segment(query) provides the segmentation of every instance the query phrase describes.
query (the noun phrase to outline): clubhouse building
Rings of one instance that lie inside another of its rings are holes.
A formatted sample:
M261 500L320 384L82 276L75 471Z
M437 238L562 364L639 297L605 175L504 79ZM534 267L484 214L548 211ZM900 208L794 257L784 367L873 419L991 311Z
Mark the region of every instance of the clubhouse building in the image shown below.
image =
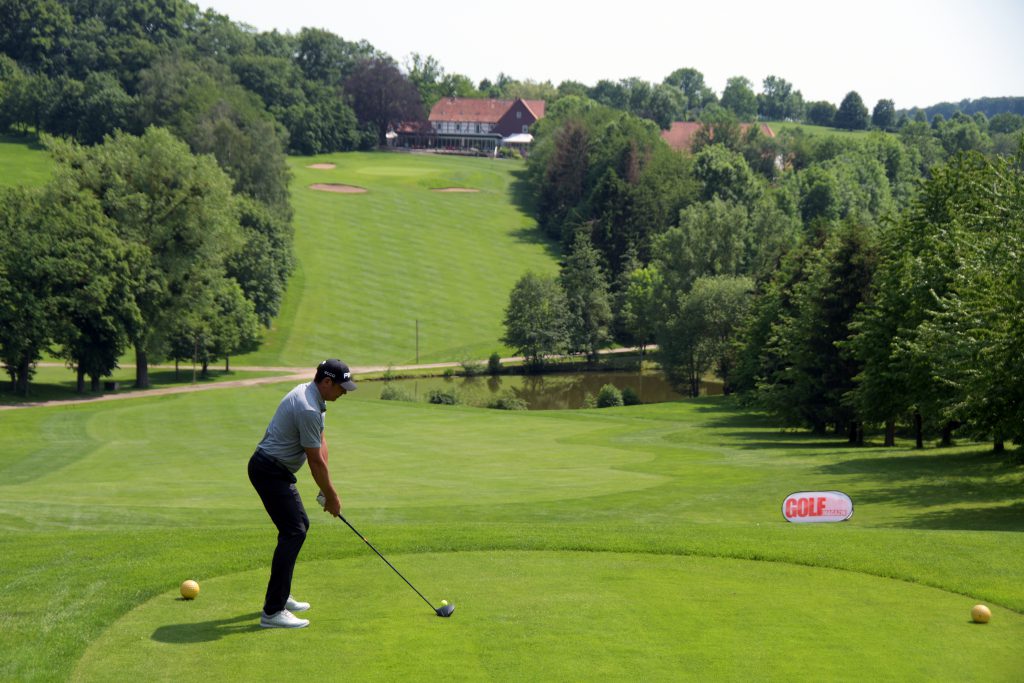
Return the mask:
M432 148L450 152L494 156L500 147L512 147L524 153L534 139L529 132L530 126L545 115L545 100L510 100L465 98L442 98L432 107L426 125L417 126L405 123L390 139L394 146L405 147Z

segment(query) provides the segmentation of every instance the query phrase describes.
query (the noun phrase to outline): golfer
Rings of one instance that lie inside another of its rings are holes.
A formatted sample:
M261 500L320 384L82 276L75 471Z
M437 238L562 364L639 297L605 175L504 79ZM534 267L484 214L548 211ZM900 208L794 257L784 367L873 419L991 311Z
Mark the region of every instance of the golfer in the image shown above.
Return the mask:
M340 516L341 504L339 496L332 483L328 468L328 449L324 434L326 402L335 400L356 388L349 367L338 359L328 359L319 364L312 382L300 384L289 392L280 403L248 465L248 476L278 532L278 539L273 558L260 624L264 628L303 628L310 622L293 615L309 609L309 603L297 601L290 595L294 568L309 526L309 521L296 486L295 474L307 461L313 478L325 498L323 509L334 516Z

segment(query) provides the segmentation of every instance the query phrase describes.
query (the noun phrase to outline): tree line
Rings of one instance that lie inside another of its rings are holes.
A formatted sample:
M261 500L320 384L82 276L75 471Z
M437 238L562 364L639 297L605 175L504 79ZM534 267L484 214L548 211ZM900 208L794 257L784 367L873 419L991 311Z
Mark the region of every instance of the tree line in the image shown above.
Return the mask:
M57 163L52 179L43 187L10 189L0 193L0 354L17 394L26 395L36 362L51 348L78 372L78 391L83 391L86 377L97 390L100 377L109 375L124 352L135 350L137 387L149 386L148 367L151 359L198 359L205 371L210 361L255 349L262 328L276 313L291 265L291 235L279 233L270 209L246 196L233 193L233 182L210 155L196 155L167 129L151 127L140 136L119 133L92 147L54 139L47 141Z
M983 121L961 114L944 123L911 122L898 134L875 133L861 138L807 135L798 129L767 139L754 128L744 132L728 117L706 124L692 153L676 153L661 142L657 125L585 98L563 98L536 125L537 144L528 160L527 179L536 192L538 222L566 253L558 277L524 274L511 293L505 315L506 341L539 366L550 353L580 353L592 358L604 346L657 344L659 364L669 380L683 392L697 395L702 377L714 372L727 388L791 425L847 434L852 442L862 442L865 429L882 429L889 444L901 428L921 443L932 435L949 443L954 432L1003 443L1024 438L1024 315L1024 282L1020 266L1024 235L1024 138L1018 130L1016 153L1004 156L982 141Z
M516 79L503 73L475 84L463 74L447 72L435 58L412 52L403 65L365 40L347 40L325 29L303 28L298 33L261 32L183 0L89 0L0 0L0 129L20 127L95 144L116 130L140 134L149 125L168 126L180 133L204 119L231 120L244 132L258 127L260 136L272 135L286 152L306 155L370 148L383 142L389 129L423 122L432 105L442 97L482 97L544 99L550 104L564 97L582 97L653 121L665 130L675 121L713 119L727 113L741 120L790 120L848 128L897 130L920 117L929 123L934 117L919 109L897 110L892 99L879 100L869 114L858 93L851 91L838 106L825 101L807 102L794 84L774 74L763 78L759 92L746 76L729 77L720 97L705 81L703 74L693 67L676 68L658 84L635 78L599 81L591 86L570 79L558 84ZM1024 111L1017 98L990 98L962 103L963 113L1016 116L999 124L1000 129L1014 124ZM941 104L934 113L948 119L954 112Z
M886 300L875 289L883 276L908 285L884 265L899 225L924 211L917 204L953 167L981 177L972 187L1020 176L1004 157L1015 152L1024 117L1006 106L997 113L898 111L891 100L879 100L871 113L854 91L839 104L805 101L793 84L772 74L757 93L748 78L731 77L719 98L696 68L678 68L657 85L637 79L554 85L499 76L475 85L463 75L447 73L435 59L412 53L404 67L369 44L308 27L295 34L259 32L182 0L0 0L0 129L55 135L47 143L59 163L53 180L43 188L10 190L1 196L5 241L0 249L1 355L19 391L26 392L35 360L51 345L95 385L128 347L136 351L138 385L148 385L147 363L159 358L221 358L248 350L276 314L292 263L292 221L285 156L370 148L395 126L420 120L441 96L543 98L550 103L526 171L541 229L563 245L566 258L557 281L530 276L517 285L506 314L508 340L538 362L552 349L594 354L612 340L633 344L658 343L665 371L678 386L692 391L709 369L790 422L857 432L863 423L911 420L921 431L980 424L953 390L918 398L886 417L867 411L868 363L866 345L868 303ZM905 335L880 346L900 350L893 374L916 388L938 376L933 366L916 366L913 383L903 375L912 349L953 348L936 323L958 306L980 305L981 294L950 275L945 289L929 289L913 301L919 317L891 328ZM896 132L848 141L787 130L773 139L738 124L758 117ZM673 153L658 133L676 119L704 122L692 154ZM837 294L854 287L826 309L838 320L813 341L797 334L821 332L814 293ZM936 269L950 266L977 238L965 232L957 252L927 253ZM973 270L983 280L995 265L984 262ZM953 233L942 226L928 247ZM1007 204L1000 198L988 213L996 216ZM793 405L829 407L800 412Z

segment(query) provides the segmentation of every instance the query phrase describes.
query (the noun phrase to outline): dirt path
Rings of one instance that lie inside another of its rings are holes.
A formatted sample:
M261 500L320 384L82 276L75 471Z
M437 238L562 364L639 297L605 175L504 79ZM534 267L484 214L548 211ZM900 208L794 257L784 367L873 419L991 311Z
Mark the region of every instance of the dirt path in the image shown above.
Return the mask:
M0 405L0 411L34 407L42 407L58 405L76 405L106 401L123 400L210 390L238 388L289 381L300 381L312 379L314 369L289 367L246 366L232 366L233 371L261 371L280 372L277 375L203 384L187 384L156 389L134 390L121 393L108 393L75 399L65 399ZM356 379L361 375L391 371L428 370L462 366L457 362L442 362L436 363L393 366L376 366L350 367ZM634 352L638 349L605 349L601 354L612 354ZM501 363L518 362L524 361L523 357L502 358ZM64 367L62 363L40 363L39 366ZM130 368L135 366L127 363L121 368ZM155 365L150 368L157 368L162 366Z
M23 408L59 405L75 405L107 401L132 399L219 389L229 389L290 381L300 381L312 379L313 369L278 367L236 366L232 370L243 371L270 371L282 373L277 375L203 384L186 384L164 388L109 393L74 399L63 399L0 405L0 411ZM431 369L458 366L458 362L401 366L390 366L392 370ZM370 366L359 368L353 366L352 370L355 375L387 371L389 366ZM123 368L133 367L126 364ZM56 366L61 364L48 364Z

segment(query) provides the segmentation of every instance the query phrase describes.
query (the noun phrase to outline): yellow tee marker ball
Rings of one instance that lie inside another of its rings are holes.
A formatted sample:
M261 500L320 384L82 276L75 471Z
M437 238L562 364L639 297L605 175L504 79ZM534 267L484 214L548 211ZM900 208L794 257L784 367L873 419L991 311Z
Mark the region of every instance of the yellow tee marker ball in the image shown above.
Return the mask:
M991 612L989 608L981 603L972 607L971 612L971 617L974 622L979 623L988 623L991 617Z
M193 580L185 580L180 586L180 592L183 598L187 600L191 600L198 596L200 589L199 584Z

